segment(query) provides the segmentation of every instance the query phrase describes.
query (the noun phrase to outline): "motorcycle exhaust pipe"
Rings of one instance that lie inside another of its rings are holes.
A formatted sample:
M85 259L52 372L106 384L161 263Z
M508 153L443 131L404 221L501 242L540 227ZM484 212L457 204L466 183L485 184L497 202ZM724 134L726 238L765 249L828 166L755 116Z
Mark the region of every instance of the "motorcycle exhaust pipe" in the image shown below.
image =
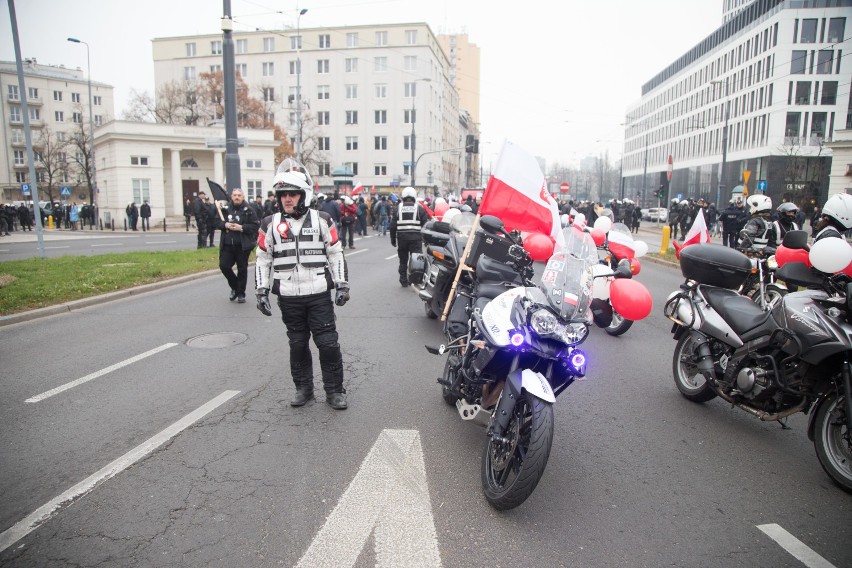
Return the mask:
M771 414L761 410L742 404L723 392L717 390L717 394L724 400L758 418L762 421L778 421L791 415L795 414L804 410L806 404L804 401L796 406L778 413Z
M716 379L713 359L708 338L704 335L696 331L691 331L692 339L694 346L694 352L697 358L697 368L703 375L709 379L715 380Z

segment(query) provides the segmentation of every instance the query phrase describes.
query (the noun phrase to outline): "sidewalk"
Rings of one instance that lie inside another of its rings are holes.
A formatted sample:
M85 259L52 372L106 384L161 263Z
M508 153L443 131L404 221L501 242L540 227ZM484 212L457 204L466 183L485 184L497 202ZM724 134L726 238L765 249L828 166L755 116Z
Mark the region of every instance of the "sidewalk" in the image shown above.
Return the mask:
M175 234L181 233L195 235L198 231L193 227L187 232L184 225L173 227L167 226L167 231L153 228L149 231L133 231L116 228L116 230L106 229L102 230L98 229L91 230L87 228L83 230L57 229L43 229L44 242L86 238L113 238L142 235ZM31 231L19 231L10 232L9 236L0 237L0 246L4 243L24 243L37 241L37 236L35 228Z

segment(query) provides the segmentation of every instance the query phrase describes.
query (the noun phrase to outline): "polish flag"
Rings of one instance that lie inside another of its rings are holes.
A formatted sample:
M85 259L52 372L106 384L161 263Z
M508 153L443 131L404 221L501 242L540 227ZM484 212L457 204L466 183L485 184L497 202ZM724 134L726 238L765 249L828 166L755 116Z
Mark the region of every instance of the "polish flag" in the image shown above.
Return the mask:
M546 180L537 160L522 149L509 141L505 141L478 210L480 215L494 215L501 219L508 230L517 230L548 235L557 243L561 243L563 239L557 204L546 187Z
M684 238L683 244L679 244L678 242L673 240L672 243L675 249L676 258L680 259L680 251L687 246L694 244L705 243L710 243L710 238L709 231L707 227L703 212L699 210L691 227Z
M365 188L360 182L358 182L352 191L350 195L354 197L361 193Z

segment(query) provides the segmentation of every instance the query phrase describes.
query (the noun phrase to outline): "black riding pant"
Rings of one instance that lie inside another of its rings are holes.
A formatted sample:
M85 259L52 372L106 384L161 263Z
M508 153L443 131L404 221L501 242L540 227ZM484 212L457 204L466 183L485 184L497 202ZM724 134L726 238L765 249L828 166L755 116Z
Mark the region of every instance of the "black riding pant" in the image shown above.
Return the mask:
M399 262L399 266L398 270L400 283L404 285L408 284L407 270L409 258L411 253L422 253L422 242L420 233L412 231L410 235L400 232L397 233L397 246Z
M336 329L334 309L330 292L303 296L280 296L278 302L289 340L291 374L297 389L313 390L313 369L309 340L313 335L313 340L318 350L324 388L327 394L344 392L342 357Z
M239 294L245 294L246 288L248 269L248 260L251 253L251 249L243 250L241 245L231 245L223 244L220 249L219 258L219 268L228 281L230 288L234 290ZM237 270L235 275L233 269L236 264Z

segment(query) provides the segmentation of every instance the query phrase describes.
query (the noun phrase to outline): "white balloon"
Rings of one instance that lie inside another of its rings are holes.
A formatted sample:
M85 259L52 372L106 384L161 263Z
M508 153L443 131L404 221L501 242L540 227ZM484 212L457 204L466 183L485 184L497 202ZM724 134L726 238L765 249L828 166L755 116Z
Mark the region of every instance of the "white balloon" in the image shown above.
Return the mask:
M645 255L649 251L648 246L646 242L640 240L636 240L633 244L635 254L635 258L640 258Z
M594 229L598 229L604 232L605 234L609 232L612 227L612 221L608 217L602 216L596 219L594 223Z
M584 214L580 213L578 213L574 218L574 225L579 227L581 228L585 226L586 224L586 219Z
M611 278L602 277L602 275L606 275L611 276L613 272L610 268L602 264L596 264L591 267L594 278L592 286L592 297L605 300L608 300L610 296L610 288Z
M448 223L452 220L452 218L456 216L462 214L458 208L450 208L443 216L442 221Z
M825 238L814 243L811 247L809 258L813 266L822 272L832 274L841 271L849 265L852 260L852 249L844 238Z
M437 206L439 204L447 204L447 201L442 197L438 197L435 201L435 206Z
M570 223L570 215L566 214L564 214L560 217L561 225L563 228L568 226Z

